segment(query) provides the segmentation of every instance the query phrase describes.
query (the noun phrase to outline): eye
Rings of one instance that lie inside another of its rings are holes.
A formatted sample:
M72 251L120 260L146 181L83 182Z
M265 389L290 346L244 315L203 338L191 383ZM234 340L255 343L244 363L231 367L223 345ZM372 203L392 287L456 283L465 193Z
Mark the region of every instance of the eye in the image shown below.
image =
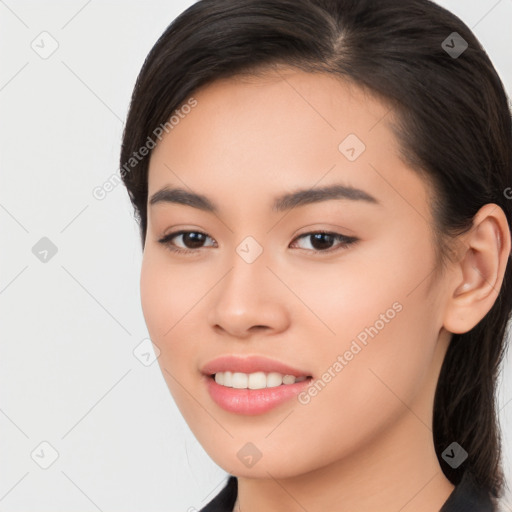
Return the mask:
M205 239L210 238L209 236L201 232L189 231L181 230L183 231L174 232L167 235L157 241L176 253L192 253L199 249L201 249ZM182 242L185 244L185 248L177 247L172 241L173 239L182 237ZM189 243L193 247L191 248L186 247Z
M159 243L165 246L171 251L176 253L187 254L194 253L205 247L204 243L206 239L214 240L203 232L181 230L181 231L171 233L158 240ZM306 239L310 238L312 249L305 248L305 250L312 251L316 255L323 253L329 253L346 248L359 240L354 237L349 237L341 234L322 231L305 233L296 238L292 244L297 240ZM185 247L176 246L173 239L181 239ZM338 241L338 247L332 248L335 241Z
M354 237L349 237L341 234L322 231L312 232L301 235L294 240L310 239L310 245L312 246L313 254L316 255L323 253L329 253L344 249L351 245L356 243L358 239ZM332 246L336 240L340 243L333 250Z

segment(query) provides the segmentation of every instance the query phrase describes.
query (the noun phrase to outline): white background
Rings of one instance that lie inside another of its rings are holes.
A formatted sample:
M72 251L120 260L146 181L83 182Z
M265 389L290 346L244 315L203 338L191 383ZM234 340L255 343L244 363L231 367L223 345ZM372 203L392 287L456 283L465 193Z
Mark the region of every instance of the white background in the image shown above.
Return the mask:
M185 511L204 506L223 485L226 473L212 462L190 432L173 401L156 362L147 367L134 357L133 350L147 335L139 300L140 244L138 230L125 188L119 184L102 202L93 197L92 190L116 174L122 130L134 82L147 53L170 22L193 1L162 0L117 2L101 0L46 1L0 0L0 227L2 234L0 269L0 462L0 511ZM512 85L512 0L454 0L439 2L460 16L475 32L488 51L509 91ZM512 481L512 363L508 357L499 396L507 476ZM58 42L58 49L47 59L42 59L30 45L45 30ZM44 264L31 251L42 237L50 238L58 252ZM38 446L45 440L58 452L58 459L47 469L42 469L31 456L43 463L50 460L51 449Z

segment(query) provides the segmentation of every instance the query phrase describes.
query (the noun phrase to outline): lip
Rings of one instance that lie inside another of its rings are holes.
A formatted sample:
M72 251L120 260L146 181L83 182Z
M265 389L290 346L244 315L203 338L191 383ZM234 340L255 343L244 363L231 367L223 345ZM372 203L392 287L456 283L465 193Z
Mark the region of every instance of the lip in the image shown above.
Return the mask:
M292 375L296 377L310 376L310 373L290 366L276 360L273 360L263 356L257 356L239 357L231 355L226 355L214 359L204 365L201 371L204 375L209 376L216 373L228 371L246 373L248 374L262 371L266 373L277 372L286 375Z
M312 380L311 378L293 384L261 389L237 389L223 386L216 383L214 378L204 375L203 378L209 394L211 398L218 406L227 411L233 413L247 415L256 415L265 413L291 399L296 396L308 386Z
M204 383L212 400L220 407L226 411L238 414L251 415L263 414L291 399L296 396L312 382L311 376L308 372L290 366L275 360L260 356L251 356L243 358L230 355L217 358L204 365L202 369ZM287 375L311 377L303 381L292 384L260 389L240 389L227 387L217 384L211 375L226 371L239 372L251 374L260 371L267 373L276 372Z

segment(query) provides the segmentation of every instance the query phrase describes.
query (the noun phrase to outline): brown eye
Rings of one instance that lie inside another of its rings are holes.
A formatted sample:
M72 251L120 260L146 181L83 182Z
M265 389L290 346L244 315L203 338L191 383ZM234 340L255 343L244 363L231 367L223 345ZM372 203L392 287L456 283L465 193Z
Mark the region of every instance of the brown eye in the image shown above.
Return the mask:
M174 232L167 235L157 241L176 253L186 253L193 252L204 247L203 246L206 239L211 238L203 232L187 231L181 230L183 231ZM173 240L176 239L180 239L181 236L181 242L185 247L176 246Z
M310 240L310 248L298 247L316 254L329 253L346 248L359 240L354 237L348 237L340 234L320 231L308 233L299 236L294 240L299 240L303 239ZM170 233L157 241L165 246L170 250L176 253L193 253L206 247L204 244L207 239L213 240L207 234L200 232L182 230L177 232ZM176 245L175 240L181 240L180 245ZM337 246L333 250L333 245L338 242Z
M307 248L305 249L318 253L333 252L339 249L343 249L356 242L358 239L354 237L349 237L340 234L320 231L321 232L315 232L303 234L296 238L296 240L305 239L310 241L311 249ZM331 248L336 241L339 241L338 247L334 249Z

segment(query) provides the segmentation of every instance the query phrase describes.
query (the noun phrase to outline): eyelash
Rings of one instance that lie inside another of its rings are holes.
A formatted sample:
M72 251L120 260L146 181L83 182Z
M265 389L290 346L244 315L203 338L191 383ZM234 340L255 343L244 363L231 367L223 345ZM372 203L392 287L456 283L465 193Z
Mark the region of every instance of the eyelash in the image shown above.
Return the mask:
M327 253L332 253L343 250L356 243L358 239L354 237L349 237L341 234L321 230L307 233L298 236L294 241L299 239L318 234L328 235L333 237L341 242L337 248L333 249L331 248L326 250L302 249L306 251L311 252L316 256ZM194 253L205 247L203 247L196 249L185 249L177 247L171 243L172 239L180 235L193 233L203 235L210 238L207 234L199 231L192 231L183 230L175 232L166 235L158 241L161 244L174 253L183 254L189 254Z

